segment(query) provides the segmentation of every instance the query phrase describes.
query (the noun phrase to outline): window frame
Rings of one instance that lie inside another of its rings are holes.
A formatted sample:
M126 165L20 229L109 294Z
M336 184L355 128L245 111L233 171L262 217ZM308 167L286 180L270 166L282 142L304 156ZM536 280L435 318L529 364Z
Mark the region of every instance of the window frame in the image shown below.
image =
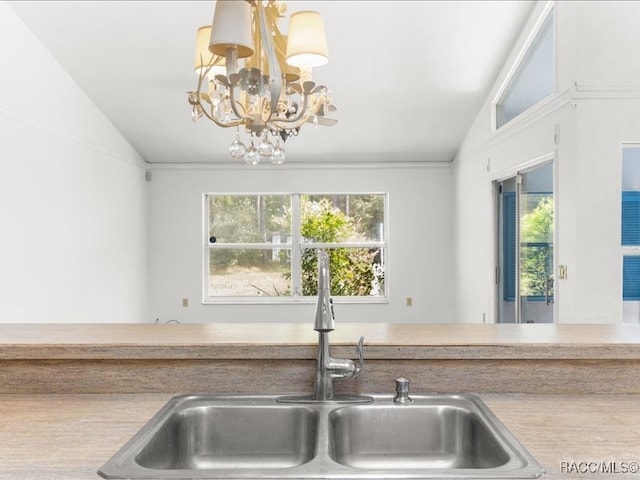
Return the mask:
M526 41L517 56L494 97L491 106L491 124L492 132L496 132L512 124L518 119L522 118L525 114L555 95L557 91L557 46L556 23L556 15L555 0L549 0L542 10ZM553 87L551 93L541 98L506 122L498 126L499 115L498 114L499 105L502 101L505 94L510 88L515 78L521 70L524 61L528 59L532 48L537 42L542 29L547 21L550 15L553 15L551 26L551 30L553 34L553 63L552 67Z
M502 261L504 266L504 270L509 272L509 275L505 275L504 283L503 300L508 301L518 301L519 298L526 297L528 301L547 301L546 295L521 295L520 292L516 292L516 287L519 283L514 277L521 272L518 266L522 259L515 253L519 253L525 248L542 248L548 250L553 258L553 254L554 246L553 242L523 242L516 231L519 225L518 217L519 213L517 209L518 204L516 200L517 196L517 192L503 192L503 230L502 232L504 249L502 253L503 257ZM545 191L526 192L530 195L550 196L554 198L553 192ZM552 302L555 300L554 293L547 298ZM518 239L520 249L516 247L516 239ZM550 270L553 271L553 265Z
M302 296L302 249L324 248L328 250L339 248L382 248L384 257L385 279L384 294L379 296L342 296L332 295L332 299L335 303L370 304L380 304L389 303L389 257L388 253L389 221L389 192L267 192L207 192L202 194L202 304L207 305L236 304L309 304L317 302L317 296ZM291 284L292 294L287 296L209 296L210 261L209 256L212 249L236 248L249 249L263 249L274 250L274 243L210 243L209 207L208 196L260 196L290 196L292 213L291 224L291 243L277 244L291 250ZM383 197L383 236L382 241L322 243L302 241L301 228L301 196L355 196L378 195Z
M623 308L626 302L632 303L640 301L640 265L638 265L640 254L640 225L635 217L640 216L640 191L624 189L624 178L622 178L620 190L620 236L621 258L621 288ZM640 143L624 143L621 150L622 164L621 169L624 174L625 149L640 149ZM625 225L625 220L631 220L630 224ZM629 241L632 239L638 242Z

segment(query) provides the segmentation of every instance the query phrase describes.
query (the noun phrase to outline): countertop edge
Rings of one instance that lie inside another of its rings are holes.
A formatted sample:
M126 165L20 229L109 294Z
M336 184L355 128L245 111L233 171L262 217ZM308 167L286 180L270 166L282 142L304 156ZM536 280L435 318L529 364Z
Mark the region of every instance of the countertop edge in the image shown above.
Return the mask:
M217 323L213 324L0 324L0 360L168 360L245 359L296 360L314 359L316 355L317 335L310 324L273 323L269 324ZM464 360L473 359L500 360L526 359L537 360L640 360L640 325L542 324L523 325L505 324L396 324L342 323L329 336L336 355L350 355L359 336L365 336L365 356L370 359Z
M219 344L187 343L179 345L117 344L90 343L76 344L0 344L0 360L209 360L257 360L261 359L280 360L303 360L316 358L316 344L278 345L244 343L240 344ZM640 344L550 344L532 343L481 345L417 345L373 344L365 342L365 358L372 360L467 360L471 359L486 360L640 360ZM352 356L353 345L333 344L333 350L336 355Z

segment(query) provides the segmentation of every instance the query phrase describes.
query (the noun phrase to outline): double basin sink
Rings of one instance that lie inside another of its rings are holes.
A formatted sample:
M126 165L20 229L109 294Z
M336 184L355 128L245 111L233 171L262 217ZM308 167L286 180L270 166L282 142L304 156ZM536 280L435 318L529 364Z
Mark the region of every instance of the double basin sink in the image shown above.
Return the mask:
M536 478L543 474L542 468L478 397L471 395L412 395L412 403L396 404L389 395L372 395L373 402L361 405L334 403L285 404L277 402L278 396L256 396L187 395L173 398L122 448L98 472L103 478L124 479L263 479L267 478L300 479L491 479Z

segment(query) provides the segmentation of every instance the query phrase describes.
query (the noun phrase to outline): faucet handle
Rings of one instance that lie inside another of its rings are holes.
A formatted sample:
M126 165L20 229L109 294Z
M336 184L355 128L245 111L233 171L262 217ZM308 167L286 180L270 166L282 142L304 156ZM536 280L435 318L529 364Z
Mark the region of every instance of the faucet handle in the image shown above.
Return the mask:
M357 344L356 349L359 357L359 361L356 365L356 370L353 376L354 377L355 377L359 376L363 368L364 360L363 346L364 340L364 336L361 336Z

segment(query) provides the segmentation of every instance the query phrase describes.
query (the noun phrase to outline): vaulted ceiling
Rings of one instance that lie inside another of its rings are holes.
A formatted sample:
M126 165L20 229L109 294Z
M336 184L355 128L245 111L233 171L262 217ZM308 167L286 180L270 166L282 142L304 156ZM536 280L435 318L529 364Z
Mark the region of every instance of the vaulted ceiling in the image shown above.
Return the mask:
M318 10L323 16L328 39L330 63L314 70L314 81L328 86L338 111L331 115L339 121L334 127L304 126L298 137L287 140L287 163L377 161L381 162L416 161L448 162L453 159L533 7L535 1L399 1L310 1L294 0L287 3L288 13L303 10ZM185 92L195 88L197 78L193 71L196 28L211 22L215 2L206 1L49 1L38 2L20 1L9 4L70 75L148 163L229 163L228 146L234 138L233 129L222 129L205 119L193 124Z

